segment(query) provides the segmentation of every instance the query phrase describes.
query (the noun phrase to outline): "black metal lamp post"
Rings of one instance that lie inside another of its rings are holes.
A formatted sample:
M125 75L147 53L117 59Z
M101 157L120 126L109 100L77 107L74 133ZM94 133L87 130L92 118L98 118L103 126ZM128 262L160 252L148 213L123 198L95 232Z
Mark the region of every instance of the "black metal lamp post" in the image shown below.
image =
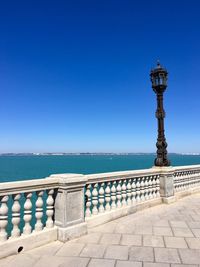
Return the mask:
M164 124L165 112L163 108L163 94L166 89L167 85L167 79L168 73L166 69L161 66L159 62L158 61L157 66L155 69L151 70L150 77L151 77L152 87L157 96L157 105L156 116L158 120L158 134L156 146L157 146L157 157L154 162L154 165L157 166L163 167L164 166L170 166L170 162L167 157L167 144L164 131Z

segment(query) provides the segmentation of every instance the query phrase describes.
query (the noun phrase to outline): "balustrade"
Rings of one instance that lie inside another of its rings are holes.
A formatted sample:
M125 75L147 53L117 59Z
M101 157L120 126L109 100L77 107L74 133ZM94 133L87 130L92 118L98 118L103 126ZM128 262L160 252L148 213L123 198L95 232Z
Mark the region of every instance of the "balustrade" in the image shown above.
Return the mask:
M107 214L111 213L110 219L114 218L113 214L127 214L127 212L132 211L132 206L143 206L143 202L148 202L157 203L156 199L160 200L160 192L163 199L168 196L165 192L166 186L165 182L170 177L171 197L177 192L187 191L191 189L200 187L200 166L196 166L191 166L175 167L168 170L153 169L147 170L110 173L111 174L101 174L82 176L76 175L72 177L69 175L70 182L66 185L68 178L64 179L62 175L55 179L55 175L50 179L46 179L8 183L2 183L0 190L0 242L1 244L7 240L15 240L22 236L26 237L34 233L39 234L52 228L55 229L60 227L59 222L65 225L65 217L68 218L75 216L73 211L69 217L71 204L66 201L74 201L74 195L77 195L77 206L83 223L85 216L87 222L91 222L90 218L99 218L98 215L102 215L102 220L108 218ZM57 227L54 227L54 207L58 211L56 223ZM65 216L59 211L60 207L63 212L66 212ZM60 193L57 199L55 192Z
M43 227L49 228L53 228L54 224L53 218L54 212L54 198L53 196L55 188L36 191L29 191L28 185L26 189L29 192L22 192L12 193L12 189L7 195L0 195L0 242L4 242L8 239L15 239L20 237L21 235L26 236L30 235L34 231L42 231ZM35 207L35 213L34 210L34 205ZM46 194L46 197L43 195ZM43 211L46 210L46 213Z
M90 183L86 185L86 189L85 193L86 197L85 208L85 216L89 217L107 212L109 212L120 208L129 207L132 205L135 205L141 202L147 201L150 199L155 199L160 197L159 190L160 189L159 182L159 175L152 176L148 176L136 177L126 179L122 179L112 178L108 181L98 181L98 183Z
M180 170L175 171L174 176L174 186L175 192L184 191L189 190L187 189L192 188L200 186L200 172L199 168L195 170Z

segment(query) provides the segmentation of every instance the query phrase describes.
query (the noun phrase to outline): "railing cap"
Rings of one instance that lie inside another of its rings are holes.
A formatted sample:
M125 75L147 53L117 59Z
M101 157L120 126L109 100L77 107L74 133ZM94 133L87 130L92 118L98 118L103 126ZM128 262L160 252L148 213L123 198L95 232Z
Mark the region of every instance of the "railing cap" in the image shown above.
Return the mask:
M39 179L27 180L8 182L0 183L0 195L12 194L21 192L21 193L25 192L29 192L41 190L45 190L49 188L56 188L58 184L57 179L47 179L48 177L47 178Z
M200 164L198 165L191 165L181 166L177 166L173 167L175 171L187 170L200 169Z
M87 182L87 178L86 176L82 174L68 173L64 173L62 174L54 174L49 177L50 178L58 179L58 181L59 185L63 186L72 187L79 187L81 185L85 184Z
M153 166L152 168L153 170L157 170L161 175L164 175L168 173L169 174L173 173L174 171L174 167L170 166L166 166L165 168L165 166L161 167L157 166Z
M80 177L81 177L85 176L83 174L69 173L62 173L60 174L53 174L48 177L49 178L55 178L70 179Z
M90 174L86 175L88 179L89 182L98 182L115 179L126 179L130 178L146 176L151 175L156 175L160 173L160 170L155 168L151 168L149 169L134 170L126 171L112 172L104 173Z

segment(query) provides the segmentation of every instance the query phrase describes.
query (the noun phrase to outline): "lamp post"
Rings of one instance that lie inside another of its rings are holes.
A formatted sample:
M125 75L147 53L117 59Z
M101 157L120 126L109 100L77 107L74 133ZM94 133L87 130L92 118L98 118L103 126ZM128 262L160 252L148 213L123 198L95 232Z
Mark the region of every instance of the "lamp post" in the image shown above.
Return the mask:
M151 77L152 87L157 96L157 105L156 116L158 120L158 134L156 146L157 148L157 156L154 162L154 165L157 166L163 167L164 166L170 166L170 162L167 157L167 144L165 136L164 124L165 112L163 106L163 94L166 89L167 85L167 79L168 73L166 69L161 66L159 62L158 62L156 68L151 70L150 77Z

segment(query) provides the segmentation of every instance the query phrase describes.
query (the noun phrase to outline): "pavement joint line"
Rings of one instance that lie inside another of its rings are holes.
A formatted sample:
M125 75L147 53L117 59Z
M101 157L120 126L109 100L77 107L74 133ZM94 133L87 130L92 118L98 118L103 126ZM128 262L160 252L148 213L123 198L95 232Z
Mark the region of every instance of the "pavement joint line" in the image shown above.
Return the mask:
M156 261L155 254L155 248L153 248L153 256L154 260L153 258L154 262Z
M84 245L80 252L79 251L79 255L77 256L81 256L80 255L85 247L86 247L86 246L85 242Z
M128 261L130 261L130 251L133 246L130 246L128 250Z
M103 253L102 258L105 259L105 255L109 245L111 244L106 244L105 247L105 249Z
M119 245L123 245L121 243L123 236L123 234L120 235Z
M104 233L101 233L101 234L98 244L101 244L101 241L103 237Z
M97 244L100 244L101 238L102 240L103 235L104 234L100 233L100 238L98 240Z
M179 256L181 263L182 264L184 264L181 257L179 249L177 249L177 252Z
M190 250L189 244L186 237L184 237L184 239L187 245L187 249L188 247Z
M165 237L163 235L164 248L167 248L167 243L166 245Z
M173 228L171 227L170 226L173 236L174 237L175 237L175 233Z
M143 248L144 244L144 235L142 235L141 240L141 245Z
M60 248L59 246L53 254L55 257L55 255L58 251L64 244L64 242Z
M88 267L90 262L92 258L89 257L89 260L86 266L87 267Z

